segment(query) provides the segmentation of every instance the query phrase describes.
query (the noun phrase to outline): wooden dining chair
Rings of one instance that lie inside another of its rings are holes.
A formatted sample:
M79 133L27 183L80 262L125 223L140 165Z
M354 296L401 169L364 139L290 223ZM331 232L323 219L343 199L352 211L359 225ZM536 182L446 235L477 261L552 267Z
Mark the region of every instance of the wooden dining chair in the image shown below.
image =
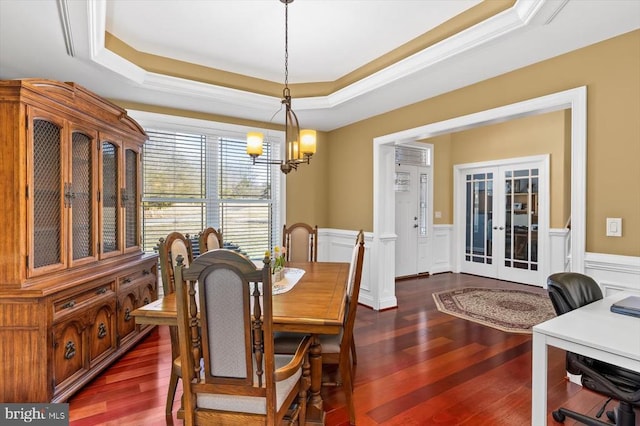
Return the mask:
M354 290L353 287L357 281L359 287L361 279L363 258L360 261L361 251L364 257L364 234L363 230L360 230L357 235L351 257L347 283L347 294L351 296ZM357 356L356 351L355 338L352 333L351 342L351 352L353 364L357 364ZM358 288L355 297L357 302L359 295L359 288ZM356 273L360 267L360 276L356 278ZM354 322L355 320L355 312L354 314ZM362 251L361 248L361 243L362 245Z
M199 233L199 246L201 255L207 251L224 247L223 246L223 240L222 231L219 229L217 230L211 227L208 227Z
M309 336L301 338L293 355L274 355L272 331L272 288L269 259L264 259L264 268L258 269L248 257L231 250L219 249L204 253L194 260L189 268L179 264L176 269L176 297L180 352L183 369L183 408L181 415L186 425L201 424L224 425L275 425L296 423L301 425L305 424L306 402L310 385Z
M356 362L355 342L353 334L361 282L365 248L364 243L364 232L360 230L356 238L356 242L353 248L346 288L345 314L341 331L335 335L319 335L322 351L322 363L329 365L338 365L339 379L335 382L323 382L324 386L333 385L342 386L345 396L347 406L349 410L350 424L355 424L355 409L353 401L354 366ZM291 353L295 348L295 343L299 338L299 334L286 332L278 332L274 338L276 353Z
M285 223L283 227L283 241L282 245L286 250L286 261L297 262L317 262L317 241L318 231L317 224L314 228L305 223L296 223L288 227Z
M178 232L172 232L165 238L160 238L158 248L160 266L163 289L165 295L175 292L175 277L174 270L177 263L178 256L182 256L184 265L190 264L193 259L191 241L188 237ZM177 327L171 326L169 327L172 355L172 365L169 386L166 403L166 415L171 416L176 391L179 380L182 376L181 369L181 364L179 356L178 333Z

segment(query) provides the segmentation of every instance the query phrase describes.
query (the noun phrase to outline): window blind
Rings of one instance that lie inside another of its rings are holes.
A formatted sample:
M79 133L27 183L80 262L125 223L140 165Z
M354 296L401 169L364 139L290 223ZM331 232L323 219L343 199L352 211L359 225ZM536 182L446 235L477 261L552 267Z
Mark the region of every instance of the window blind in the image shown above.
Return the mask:
M196 236L205 226L205 188L204 184L205 156L205 136L147 130L149 138L143 149L143 231L143 246L145 251L153 251L161 237L165 237L171 232L175 231Z
M251 159L246 153L245 141L206 135L189 134L164 131L146 130L150 140L144 146L143 167L143 238L145 251L150 251L157 245L158 239L173 231L194 236L207 226L222 229L225 246L239 251L254 259L263 259L265 251L278 244L279 230L279 176L274 179L275 166L262 164L253 165ZM275 144L265 143L263 158L270 158Z
M271 223L271 206L272 202L271 189L271 168L263 164L252 165L252 159L246 154L244 141L220 139L219 162L219 202L220 216L224 240L232 244L237 245L252 258L262 258L265 252L271 245L270 231ZM264 152L263 155L270 156L270 152Z

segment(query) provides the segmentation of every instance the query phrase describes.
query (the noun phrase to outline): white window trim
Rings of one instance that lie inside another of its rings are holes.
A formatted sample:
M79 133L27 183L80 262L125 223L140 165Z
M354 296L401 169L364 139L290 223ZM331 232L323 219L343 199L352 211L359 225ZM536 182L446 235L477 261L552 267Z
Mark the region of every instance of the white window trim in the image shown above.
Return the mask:
M128 110L128 115L144 128L162 129L172 131L181 131L187 133L203 134L209 137L235 139L243 140L246 139L246 133L250 131L261 131L272 140L280 144L280 158L284 158L284 132L275 130L205 120L136 110ZM286 221L286 182L285 175L281 173L279 165L273 165L273 177L278 176L280 188L279 207L280 217L273 220L278 234Z

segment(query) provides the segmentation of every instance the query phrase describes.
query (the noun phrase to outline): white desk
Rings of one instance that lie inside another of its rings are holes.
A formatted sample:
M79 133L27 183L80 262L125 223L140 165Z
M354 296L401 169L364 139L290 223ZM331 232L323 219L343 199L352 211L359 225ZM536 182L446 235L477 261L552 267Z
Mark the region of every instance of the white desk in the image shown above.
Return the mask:
M623 315L610 312L610 304L635 293L621 292L539 324L533 327L532 394L532 425L543 426L547 424L547 394L548 346L552 346L600 360L635 371L640 372L640 318Z

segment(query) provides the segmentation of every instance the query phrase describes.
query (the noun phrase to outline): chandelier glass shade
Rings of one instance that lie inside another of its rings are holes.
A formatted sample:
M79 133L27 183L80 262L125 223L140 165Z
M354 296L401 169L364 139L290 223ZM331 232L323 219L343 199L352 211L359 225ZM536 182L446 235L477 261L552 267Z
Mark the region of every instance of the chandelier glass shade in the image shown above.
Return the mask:
M311 157L316 151L316 131L309 129L301 129L296 115L292 108L291 103L292 99L288 85L288 6L294 0L280 0L285 6L285 77L283 93L281 103L285 108L285 156L284 160L262 160L258 159L263 153L264 134L257 131L248 132L246 150L247 154L251 156L253 160L253 164L279 164L282 172L286 174L293 170L297 170L298 165L304 163L309 164Z

